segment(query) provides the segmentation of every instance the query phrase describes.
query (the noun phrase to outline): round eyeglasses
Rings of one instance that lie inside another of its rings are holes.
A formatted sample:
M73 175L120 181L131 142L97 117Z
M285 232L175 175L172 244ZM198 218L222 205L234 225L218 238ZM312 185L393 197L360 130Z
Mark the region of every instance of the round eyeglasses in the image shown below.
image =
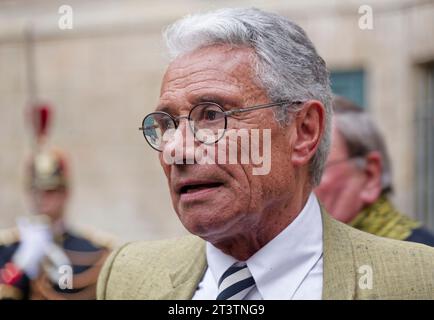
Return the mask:
M286 106L304 103L300 101L282 101L272 103L254 106L246 108L225 111L219 104L212 102L206 102L200 103L192 107L188 116L179 116L175 117L163 111L159 111L148 114L143 120L140 128L146 140L151 147L159 152L163 151L164 146L166 142L172 139L181 119L187 119L191 131L196 139L202 143L209 144L213 144L219 141L224 135L227 128L227 117L231 117L232 115L262 109L279 106Z

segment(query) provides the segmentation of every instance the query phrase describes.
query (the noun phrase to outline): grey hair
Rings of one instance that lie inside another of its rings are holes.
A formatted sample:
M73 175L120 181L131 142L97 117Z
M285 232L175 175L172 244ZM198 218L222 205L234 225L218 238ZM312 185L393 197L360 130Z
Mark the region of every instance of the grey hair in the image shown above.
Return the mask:
M340 96L335 96L332 101L334 114L335 123L338 130L345 142L350 157L362 157L373 151L378 151L382 158L382 174L381 178L382 186L382 192L387 193L393 191L391 164L386 145L384 140L381 134L370 115L354 103Z
M331 92L328 72L324 61L317 53L312 43L302 28L282 16L252 8L228 8L202 14L191 15L177 21L165 30L164 35L169 52L172 59L197 49L213 45L224 44L252 48L255 53L255 61L254 66L259 82L266 92L270 101L280 101L284 100L301 101L316 99L323 103L326 111L325 122L325 130L317 150L311 160L309 168L311 183L314 186L319 184L330 146L331 119ZM297 106L293 105L286 108L276 108L275 115L276 120L282 125L286 125L291 119L291 113Z

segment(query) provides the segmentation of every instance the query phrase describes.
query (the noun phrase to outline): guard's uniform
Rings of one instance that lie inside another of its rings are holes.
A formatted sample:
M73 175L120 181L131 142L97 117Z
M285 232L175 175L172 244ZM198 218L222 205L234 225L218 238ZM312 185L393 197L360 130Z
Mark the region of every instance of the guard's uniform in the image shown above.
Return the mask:
M8 271L7 267L10 262L19 245L19 235L18 230L14 229L10 229L8 230L4 230L0 232L0 299L27 299L29 292L29 278L25 274L13 284L11 284L4 278L8 276Z
M0 299L96 299L96 284L99 272L105 259L109 254L112 241L110 237L98 235L95 231L84 233L75 232L63 226L63 211L55 209L52 214L48 213L41 215L37 212L33 219L49 217L43 225L46 239L39 247L35 247L36 243L28 236L34 226L30 223L30 229L19 231L19 228L0 231ZM68 187L68 182L65 157L59 151L52 149L40 150L31 160L28 185L30 191L36 195L41 192L49 196L51 192L64 195ZM23 235L19 232L25 232L27 249L23 245L23 251L19 252L20 244L24 242ZM33 252L42 253L34 259ZM63 272L70 278L62 278ZM29 260L34 268L29 269ZM32 249L43 248L38 251ZM36 270L33 275L31 270ZM65 267L65 270L58 270ZM67 261L67 264L61 262Z
M47 280L43 273L37 280L30 280L24 273L14 284L7 284L5 279L0 280L0 299L90 299L95 298L95 287L100 267L110 251L111 243L111 238L91 238L69 230L54 238L56 243L62 248L72 263L74 284L80 285L71 289L60 289L59 284L53 284ZM10 263L20 244L19 232L15 229L0 231L0 271L7 279L8 267L8 263ZM83 280L78 281L80 276Z

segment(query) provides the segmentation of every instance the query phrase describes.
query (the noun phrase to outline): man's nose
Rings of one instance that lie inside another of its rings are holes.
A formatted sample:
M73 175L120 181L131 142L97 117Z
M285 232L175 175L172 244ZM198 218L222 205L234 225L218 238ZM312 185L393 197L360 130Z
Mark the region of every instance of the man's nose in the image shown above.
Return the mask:
M178 126L175 131L172 138L164 145L163 152L166 152L173 160L175 164L193 164L195 160L194 151L194 147L196 142L188 122L188 119L182 118L179 122Z

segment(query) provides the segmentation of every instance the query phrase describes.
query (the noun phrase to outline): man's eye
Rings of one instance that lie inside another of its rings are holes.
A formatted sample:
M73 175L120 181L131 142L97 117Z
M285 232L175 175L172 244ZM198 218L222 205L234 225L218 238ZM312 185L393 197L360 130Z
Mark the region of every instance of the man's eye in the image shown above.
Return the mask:
M161 119L158 124L159 128L164 131L168 129L170 129L171 125L171 121L168 119Z
M216 121L220 120L224 118L224 113L218 110L205 110L203 113L203 117L202 115L203 120L208 121Z
M209 110L205 112L205 119L209 121L211 121L216 120L217 116L217 112L213 110Z

